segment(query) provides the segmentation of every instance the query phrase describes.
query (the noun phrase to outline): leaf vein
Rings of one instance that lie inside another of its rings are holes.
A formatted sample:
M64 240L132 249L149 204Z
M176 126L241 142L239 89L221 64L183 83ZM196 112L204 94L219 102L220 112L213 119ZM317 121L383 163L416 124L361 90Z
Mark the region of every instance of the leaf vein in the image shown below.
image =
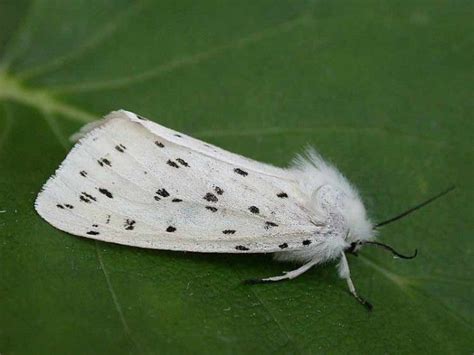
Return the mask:
M31 17L32 17L38 2L37 0L31 0L29 6L23 19L17 28L15 33L11 36L6 49L3 56L0 60L0 71L6 71L10 66L13 61L23 52L28 48L30 41L29 37L25 36L31 25Z
M285 344L290 343L292 344L294 348L298 349L298 344L294 341L293 337L289 334L288 330L284 327L273 313L252 288L250 288L250 291L254 296L260 304L262 307L271 318L280 330L286 337L287 339L287 343Z
M49 62L42 64L36 66L17 73L17 77L22 80L30 79L39 75L41 75L62 66L67 63L75 60L96 47L100 44L107 38L117 31L127 20L131 16L142 9L145 3L144 1L140 2L134 2L109 21L104 24L92 37L84 42L73 50L64 55L59 56L50 60Z
M311 17L304 15L294 19L283 23L273 27L236 40L229 43L187 56L175 59L141 73L122 78L75 84L51 86L48 87L50 91L60 93L69 93L86 92L109 89L118 89L125 86L145 81L169 73L187 66L198 64L230 49L239 49L252 43L256 43L261 41L289 31L301 24L306 24Z
M103 274L107 284L107 288L110 294L116 310L118 314L124 331L127 337L133 342L128 324L126 320L117 296L112 285L109 275L105 267L101 254L99 250L98 243L99 242L95 241L95 245L96 253L100 268Z
M357 133L364 132L382 135L396 135L400 137L417 141L423 141L434 145L443 146L448 146L447 142L432 139L417 135L407 134L402 132L396 131L382 127L361 127L339 126L332 125L334 126L322 126L297 128L285 127L273 127L249 129L230 129L199 131L192 133L192 135L202 138L215 137L239 137L263 135L301 134L310 133L317 133L323 131L328 131L332 130L338 132Z
M2 153L2 149L5 142L10 134L12 130L13 122L13 117L11 112L6 105L3 105L4 110L5 114L5 122L6 120L4 127L2 131L3 131L0 137L0 154Z

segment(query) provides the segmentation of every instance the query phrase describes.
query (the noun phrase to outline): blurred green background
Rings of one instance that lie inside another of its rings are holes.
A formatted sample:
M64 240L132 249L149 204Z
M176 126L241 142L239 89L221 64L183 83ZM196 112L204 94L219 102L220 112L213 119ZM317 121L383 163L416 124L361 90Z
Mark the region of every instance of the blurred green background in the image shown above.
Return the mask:
M1 0L0 9L0 354L192 353L196 354L410 353L471 354L474 348L473 217L473 27L474 1L212 1L129 1L123 0L37 1ZM131 110L167 126L252 158L284 166L309 143L332 161L359 187L373 220L381 220L455 183L458 190L413 216L383 229L380 239L406 252L418 247L420 256L411 262L394 259L383 251L370 249L349 260L357 288L376 306L370 314L350 297L332 265L318 268L289 283L249 286L240 285L242 279L279 274L293 266L274 263L270 256L201 255L135 249L72 237L51 227L33 211L35 195L72 147L66 138L84 124L120 107Z

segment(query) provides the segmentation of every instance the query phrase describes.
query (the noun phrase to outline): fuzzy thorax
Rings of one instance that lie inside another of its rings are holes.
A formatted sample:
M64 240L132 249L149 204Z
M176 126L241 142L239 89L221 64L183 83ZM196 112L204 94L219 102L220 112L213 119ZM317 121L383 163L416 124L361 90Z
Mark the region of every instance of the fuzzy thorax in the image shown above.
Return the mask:
M300 155L294 161L290 170L297 179L302 196L306 196L305 206L311 213L314 223L325 226L321 229L319 241L311 248L304 251L290 251L286 253L277 253L276 259L301 262L318 259L321 263L339 258L342 252L355 242L363 242L375 238L375 233L372 222L368 218L362 201L357 191L335 167L323 160L321 156L313 149L308 149L305 155Z

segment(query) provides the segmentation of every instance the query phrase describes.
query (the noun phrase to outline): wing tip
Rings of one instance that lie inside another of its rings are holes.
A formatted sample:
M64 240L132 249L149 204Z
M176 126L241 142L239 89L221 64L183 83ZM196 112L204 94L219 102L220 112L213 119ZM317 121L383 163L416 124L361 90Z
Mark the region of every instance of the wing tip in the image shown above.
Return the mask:
M122 119L127 119L131 121L136 122L146 121L149 120L139 115L127 110L123 109L120 109L112 111L105 116L104 115L104 120L117 119L115 118Z
M144 119L144 118L124 109L119 109L110 112L101 119L86 124L80 128L77 132L70 136L69 140L74 143L77 143L97 129L101 128L108 123L113 120L119 119L123 119L128 120L134 122L139 122Z

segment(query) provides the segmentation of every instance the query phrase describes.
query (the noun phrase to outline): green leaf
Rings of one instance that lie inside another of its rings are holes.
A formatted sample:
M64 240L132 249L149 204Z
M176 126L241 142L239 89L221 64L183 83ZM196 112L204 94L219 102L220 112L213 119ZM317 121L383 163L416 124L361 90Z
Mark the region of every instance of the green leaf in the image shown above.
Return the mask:
M474 346L473 224L472 73L473 2L403 1L181 1L27 1L9 0L0 2L0 328L0 354L53 353L417 353L472 353ZM168 126L246 156L283 166L308 143L315 146L358 186L375 221L386 218L455 183L458 190L406 219L382 229L380 239L406 253L418 247L420 256L411 262L393 258L381 250L368 248L349 260L356 288L376 306L370 314L351 297L331 265L313 269L294 281L279 284L246 286L240 282L247 278L276 275L295 266L275 263L269 256L202 255L145 250L97 242L67 235L46 223L33 210L35 196L72 146L66 138L83 124L117 108L127 108Z

